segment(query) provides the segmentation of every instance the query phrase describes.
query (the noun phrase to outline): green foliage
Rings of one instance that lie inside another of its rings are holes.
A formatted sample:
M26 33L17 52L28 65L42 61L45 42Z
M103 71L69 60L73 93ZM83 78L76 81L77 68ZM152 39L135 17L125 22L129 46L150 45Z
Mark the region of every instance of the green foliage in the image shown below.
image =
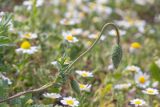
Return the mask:
M150 66L150 71L152 78L160 82L160 68L154 63L153 62Z

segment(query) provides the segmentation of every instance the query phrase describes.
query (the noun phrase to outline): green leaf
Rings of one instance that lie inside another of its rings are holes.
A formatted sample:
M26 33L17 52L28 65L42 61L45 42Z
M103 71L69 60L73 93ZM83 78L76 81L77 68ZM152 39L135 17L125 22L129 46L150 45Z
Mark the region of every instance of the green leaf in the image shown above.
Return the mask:
M150 70L152 78L153 78L158 81L160 82L160 68L154 63L153 62L150 66Z

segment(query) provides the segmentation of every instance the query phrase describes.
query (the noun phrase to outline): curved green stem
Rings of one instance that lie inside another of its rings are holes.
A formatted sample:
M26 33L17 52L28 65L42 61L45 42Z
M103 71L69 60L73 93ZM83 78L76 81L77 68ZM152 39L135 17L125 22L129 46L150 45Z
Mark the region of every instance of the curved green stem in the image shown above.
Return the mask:
M90 48L89 48L78 57L72 62L64 72L65 72L65 73L69 71L74 64L85 55L90 51L93 49L93 48L97 43L100 39L103 33L103 32L106 28L106 27L110 26L114 27L114 28L116 31L117 36L116 34L117 38L117 44L121 43L120 42L120 38L119 31L115 24L111 23L106 23L103 27L98 37L91 46ZM27 91L20 92L8 98L1 100L0 99L0 103L11 100L12 99L16 98L22 95L24 95L28 93L34 93L42 91L52 86L54 85L52 84L55 84L57 80L60 75L60 73L58 73L55 77L54 81L52 81L44 85L39 88L31 90L27 90Z
M65 71L66 73L69 69L70 70L71 67L80 59L90 51L93 49L93 48L97 43L100 39L105 29L109 26L115 27L114 28L116 32L117 42L116 40L117 44L120 44L120 36L119 31L115 24L111 23L106 23L103 27L98 37L91 46L90 48L89 48L78 57L73 61Z

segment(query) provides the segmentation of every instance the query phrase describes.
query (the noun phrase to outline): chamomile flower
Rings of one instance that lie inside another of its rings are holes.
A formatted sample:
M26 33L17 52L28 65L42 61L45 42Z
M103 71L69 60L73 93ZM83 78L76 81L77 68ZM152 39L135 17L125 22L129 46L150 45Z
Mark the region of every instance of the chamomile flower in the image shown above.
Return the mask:
M21 47L15 50L17 51L15 52L20 53L33 54L38 51L38 47L36 46L31 46L30 42L28 41L23 41L20 46Z
M108 32L110 34L108 35L115 36L116 36L116 31L114 30L112 30ZM127 33L126 32L125 30L119 30L121 36L123 36Z
M90 39L97 39L99 35L99 32L97 32L95 33L89 34L88 37ZM106 36L102 35L100 39L101 41L102 39L102 41L106 39Z
M69 42L73 43L78 42L78 39L71 34L72 33L67 32L63 32L62 34L65 40L67 40Z
M75 18L68 20L70 19L62 19L60 22L60 24L65 25L74 25L79 23L81 22L77 19L73 19Z
M139 72L135 74L135 81L138 86L142 88L146 88L149 84L150 83L149 79L149 75L148 75L145 73Z
M89 92L91 87L91 85L89 84L84 85L86 84L80 84L79 82L79 86L80 90L87 91Z
M83 71L77 70L76 73L83 77L93 77L93 74L92 73L87 71Z
M133 66L127 66L125 70L127 71L140 72L141 72L141 69L137 66L131 65Z
M34 2L30 0L25 0L23 3L23 5L27 7L27 10L31 10ZM44 1L45 0L36 0L36 7L39 7L43 5Z
M128 89L130 86L131 88L131 83L126 83L124 84L118 84L114 86L114 88L119 90Z
M159 94L158 90L153 88L148 88L142 91L142 92L146 94L152 95L156 95Z
M133 42L130 47L129 51L132 53L136 52L137 51L142 47L140 43L136 42Z
M62 96L60 94L56 93L44 93L43 95L44 97L53 99L60 98Z
M72 35L78 35L82 34L83 30L80 28L75 28L77 29L72 29L71 32Z
M146 103L144 100L136 98L136 99L131 100L130 103L133 105L135 105L135 107L144 106Z
M29 39L36 39L37 38L37 34L35 33L26 33L24 34L20 34L21 39L22 38Z
M64 105L70 106L73 107L77 107L79 104L79 100L78 102L75 98L69 97L64 97L60 102Z

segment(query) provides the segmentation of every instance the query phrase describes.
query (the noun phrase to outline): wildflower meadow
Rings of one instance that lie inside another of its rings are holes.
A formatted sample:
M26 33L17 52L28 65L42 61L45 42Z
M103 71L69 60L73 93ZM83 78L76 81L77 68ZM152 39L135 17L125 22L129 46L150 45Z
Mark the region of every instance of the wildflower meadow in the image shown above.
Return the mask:
M160 107L160 0L0 0L0 107Z

